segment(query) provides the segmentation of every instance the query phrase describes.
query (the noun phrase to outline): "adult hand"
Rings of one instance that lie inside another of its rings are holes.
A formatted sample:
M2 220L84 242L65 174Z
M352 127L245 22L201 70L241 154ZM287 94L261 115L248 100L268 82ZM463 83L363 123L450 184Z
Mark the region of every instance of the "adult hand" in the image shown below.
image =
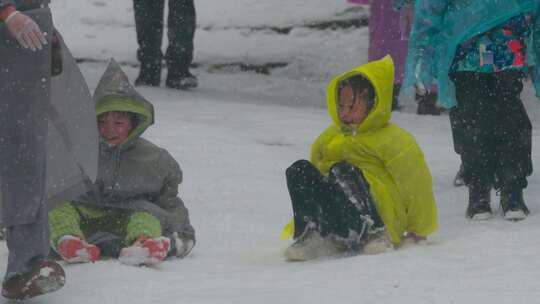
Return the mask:
M6 18L5 23L7 28L10 33L18 42L23 48L31 49L32 51L36 51L38 49L42 49L42 46L47 44L44 34L34 20L28 16L18 11L15 11Z
M418 82L414 84L415 93L420 96L425 96L425 95L429 94L429 89L425 84L421 82Z
M424 69L424 65L422 60L419 60L419 61L415 67L414 70L415 85L414 86L416 95L424 96L429 93L429 89L427 85L422 81L422 77L421 77L423 69Z

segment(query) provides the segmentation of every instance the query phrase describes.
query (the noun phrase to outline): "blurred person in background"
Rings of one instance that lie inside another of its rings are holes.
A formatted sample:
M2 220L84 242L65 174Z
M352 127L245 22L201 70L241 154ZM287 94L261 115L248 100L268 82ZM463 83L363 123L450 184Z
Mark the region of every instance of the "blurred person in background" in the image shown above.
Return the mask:
M523 199L523 191L527 186L527 177L532 174L531 146L532 142L531 123L520 98L523 87L523 81L531 71L537 96L540 91L539 65L534 65L540 54L540 21L538 17L540 4L533 0L512 0L500 1L492 0L472 1L442 0L416 0L414 23L410 38L404 87L414 87L419 95L426 94L432 83L436 82L439 92L439 102L449 110L455 152L460 155L462 163L461 177L470 192L465 216L476 221L493 217L490 204L492 187L500 192L500 204L505 220L523 220L530 213Z
M193 0L168 0L169 9L167 25L167 34L169 43L164 57L161 48L162 44L164 21L164 0L133 0L138 46L137 57L140 62L140 73L134 85L160 86L161 76L162 58L165 58L168 71L165 85L169 88L184 90L198 87L198 79L188 70L192 62L194 47L193 43L196 24L196 14Z
M413 0L348 0L348 2L358 4L370 5L369 32L369 42L368 61L374 61L382 58L389 53L394 60L396 69L394 83L394 94L392 104L392 110L396 110L400 108L398 98L404 75L405 66L409 36L412 24L413 13L412 4ZM416 95L415 99L418 104L417 113L424 115L440 115L442 109L436 105L437 99L437 93L434 87L428 94L420 95Z

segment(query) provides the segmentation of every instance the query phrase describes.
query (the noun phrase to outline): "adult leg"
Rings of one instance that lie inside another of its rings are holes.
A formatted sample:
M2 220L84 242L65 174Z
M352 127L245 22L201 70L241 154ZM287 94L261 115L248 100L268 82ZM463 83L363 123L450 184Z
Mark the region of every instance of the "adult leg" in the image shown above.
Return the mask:
M141 64L140 73L135 82L136 85L142 85L159 86L161 74L161 63L163 55L161 50L163 31L164 0L133 0L137 40L139 47L137 53L137 57Z
M532 172L531 148L532 136L532 127L520 97L523 86L522 84L523 74L517 71L506 71L497 74L497 84L494 89L499 109L497 117L498 122L494 134L498 156L495 174L496 188L501 190L501 205L505 219L516 220L524 219L529 212L524 202L522 190L527 186L527 178Z
M494 117L498 110L497 106L494 100L493 86L496 85L493 75L487 74L468 72L461 72L454 74L453 78L456 89L456 97L458 105L450 111L450 117L455 149L461 156L463 165L463 178L466 185L481 184L492 186L494 182L494 174L496 166L496 151L494 148L494 134L497 123L497 117Z
M196 25L196 12L193 0L169 0L168 34L169 43L166 54L166 61L168 69L168 73L166 83L168 87L180 89L185 89L198 86L197 79L189 71L189 67L193 59L194 44L193 43Z
M491 217L490 196L491 187L494 183L494 175L496 166L497 154L494 138L495 129L498 124L496 114L498 110L494 98L493 86L496 85L494 75L485 73L461 72L452 75L456 90L457 107L450 110L450 119L456 152L460 154L462 163L462 179L469 189L469 202L466 215L474 219L485 219Z
M7 238L7 246L9 251L8 262L6 273L6 278L12 277L18 274L30 272L33 265L46 259L49 253L49 232L45 207L43 207L38 210L37 219L35 223L11 226L6 228Z
M498 107L497 120L494 137L498 154L497 162L495 171L496 177L496 189L503 189L508 188L521 189L527 187L527 182L526 178L532 174L532 162L531 158L532 142L532 126L522 102L520 96L523 86L522 82L523 76L520 72L514 71L500 72L497 78L497 84L495 87Z
M6 240L9 253L6 272L2 285L2 296L11 299L20 300L59 290L65 284L65 273L59 264L46 260L49 252L49 236L45 190L47 119L45 113L50 100L51 55L50 40L52 33L52 20L50 10L46 7L23 12L31 17L47 35L49 43L40 50L33 52L22 48L9 35L5 27L0 28L0 37L3 41L0 47L0 58L11 58L0 62L0 91L3 99L0 105L0 138L0 171L2 214L2 223L6 228Z
M0 31L2 42L0 49L0 58L11 58L0 62L0 92L2 99L0 106L0 161L0 172L2 212L2 223L7 229L7 245L10 250L6 278L16 274L30 271L36 260L42 260L47 257L49 248L45 188L47 123L46 110L49 103L50 93L51 60L50 43L41 50L34 52L22 48L9 35L4 26ZM45 9L26 11L39 25L42 30L48 33L47 37L52 37L52 23L50 11Z

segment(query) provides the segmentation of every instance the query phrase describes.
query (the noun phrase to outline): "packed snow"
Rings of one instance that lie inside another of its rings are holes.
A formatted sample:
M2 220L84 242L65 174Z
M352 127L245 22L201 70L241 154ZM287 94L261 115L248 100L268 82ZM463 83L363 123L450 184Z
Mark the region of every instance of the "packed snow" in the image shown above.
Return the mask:
M497 196L492 192L492 204L497 215L489 221L473 222L465 218L467 190L453 186L452 181L459 166L459 159L453 151L448 116L420 116L413 114L414 104L408 99L404 112L393 114L393 121L415 134L432 172L439 213L440 229L422 245L412 245L375 256L361 256L296 263L284 261L283 251L292 242L278 240L281 229L290 219L292 212L283 172L295 160L308 157L310 144L330 122L325 107L325 86L332 76L367 61L368 28L358 28L318 30L299 26L313 21L340 18L353 7L344 0L197 0L198 22L195 44L195 62L201 66L193 71L200 79L200 88L188 92L156 88L141 88L140 92L153 102L156 110L156 123L143 136L167 149L179 162L184 172L180 193L190 211L191 220L197 234L197 243L191 255L184 259L167 261L154 268L125 266L114 260L66 266L67 284L60 291L34 299L28 303L78 304L219 303L390 303L412 304L435 303L534 303L540 296L540 220L538 203L540 180L537 173L530 177L525 199L531 211L530 217L520 222L508 222L501 218ZM109 57L116 57L132 80L137 76L135 32L131 0L55 0L52 5L55 22L76 57L86 60L80 65L91 89L95 87ZM286 67L272 70L270 75L261 75L250 72L211 70L211 63L246 62L257 64L271 62L288 62ZM533 143L538 142L539 111L534 93L528 85L523 96L533 124ZM251 31L249 27L296 26L287 36L268 30ZM0 271L4 272L7 259L7 247L0 247ZM533 144L534 168L540 168L537 145ZM352 12L359 18L369 11L362 7Z

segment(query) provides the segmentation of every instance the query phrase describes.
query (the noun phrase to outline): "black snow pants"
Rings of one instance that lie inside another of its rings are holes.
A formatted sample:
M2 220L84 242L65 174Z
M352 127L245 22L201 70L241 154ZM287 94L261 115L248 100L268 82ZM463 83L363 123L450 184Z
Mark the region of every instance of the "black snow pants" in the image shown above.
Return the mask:
M170 74L171 73L180 75L187 72L190 65L193 59L193 42L196 24L196 15L195 11L194 0L169 0L169 10L167 27L167 31L169 42L165 57ZM137 53L138 59L142 65L155 67L160 69L162 57L161 44L162 46L164 7L165 0L133 0L134 5L135 21L139 48Z
M370 235L384 228L384 224L378 214L369 190L369 185L359 169L346 162L337 163L331 169L328 177L323 176L318 169L307 160L299 160L289 167L286 171L287 184L292 203L295 224L294 231L294 239L300 237L309 226L314 225L323 237L330 236L343 241L345 245L353 246L360 245L367 240Z
M532 128L531 124L520 97L523 86L522 82L524 74L518 71L503 71L495 73L456 72L452 74L451 78L455 85L457 107L450 110L450 119L452 130L455 150L461 157L463 168L463 181L469 186L481 185L492 186L497 189L524 189L527 185L527 178L532 172L531 152Z

